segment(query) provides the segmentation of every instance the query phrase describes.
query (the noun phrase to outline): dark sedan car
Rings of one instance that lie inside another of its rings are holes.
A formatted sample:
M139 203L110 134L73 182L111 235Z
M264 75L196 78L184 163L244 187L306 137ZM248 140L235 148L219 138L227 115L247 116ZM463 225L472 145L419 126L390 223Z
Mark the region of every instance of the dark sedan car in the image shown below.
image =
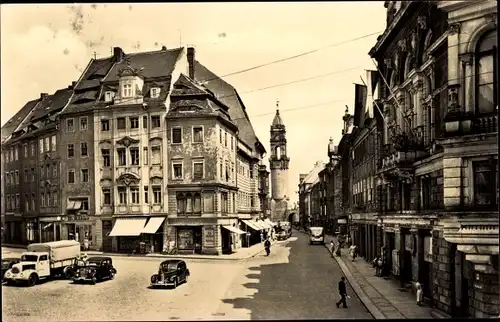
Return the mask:
M86 261L85 266L79 268L75 274L73 278L74 283L90 281L93 285L98 281L102 281L107 279L112 280L117 272L112 263L112 259L109 257L89 257Z
M187 282L190 272L185 262L181 260L165 260L160 264L158 273L151 276L151 287L162 287L171 286L175 289L181 282Z
M5 272L10 269L11 269L13 265L20 262L20 258L2 258L1 263L1 270L2 282L3 284Z
M72 265L66 267L64 271L64 277L67 279L72 279L79 270L81 268L85 267L87 264L87 258L85 257L79 257L74 260Z

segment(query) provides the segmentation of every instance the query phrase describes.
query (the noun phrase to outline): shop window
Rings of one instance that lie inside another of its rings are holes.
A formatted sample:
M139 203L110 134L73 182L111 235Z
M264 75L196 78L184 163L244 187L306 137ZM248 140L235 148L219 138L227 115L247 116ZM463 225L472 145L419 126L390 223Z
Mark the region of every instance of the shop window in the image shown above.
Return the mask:
M127 204L127 192L125 187L118 187L118 189L119 203L123 205Z
M151 161L152 165L161 165L161 159L162 161L161 154L161 147L159 146L155 146L151 147Z
M139 149L137 148L130 148L130 151L131 165L139 165L140 156L139 155Z
M154 187L152 188L153 192L153 203L156 204L161 204L162 202L162 194L161 187Z

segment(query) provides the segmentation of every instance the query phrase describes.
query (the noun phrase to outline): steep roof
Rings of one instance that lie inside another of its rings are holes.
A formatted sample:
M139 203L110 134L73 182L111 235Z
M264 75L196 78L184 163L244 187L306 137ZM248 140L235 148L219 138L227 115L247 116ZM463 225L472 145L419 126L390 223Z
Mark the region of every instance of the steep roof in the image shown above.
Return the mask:
M276 114L274 118L272 123L272 127L284 127L284 124L282 119L279 113L279 109L277 109L276 112Z
M177 48L173 49L129 54L124 54L122 61L116 63L111 69L109 73L104 80L105 82L118 81L119 77L118 76L121 70L129 66L135 70L139 70L142 75L146 78L165 77L163 76L171 75L184 48Z
M71 97L73 90L68 88L57 90L53 95L49 95L43 98L33 111L32 115L30 115L28 119L33 122L38 120L48 115L51 115L59 111L65 107Z
M318 179L318 175L321 170L325 167L326 163L319 161L317 161L314 167L307 175L304 179L302 183L305 184L310 184L314 183L315 180Z
M40 99L36 99L28 102L6 123L1 128L1 143L4 143L7 138L11 135L26 118L30 113L36 106Z
M255 133L248 116L244 105L235 88L220 78L199 62L195 60L195 79L203 84L211 91L216 94L219 100L229 107L229 113L231 118L238 126L239 136L243 143L253 150L255 150L256 143L259 141Z

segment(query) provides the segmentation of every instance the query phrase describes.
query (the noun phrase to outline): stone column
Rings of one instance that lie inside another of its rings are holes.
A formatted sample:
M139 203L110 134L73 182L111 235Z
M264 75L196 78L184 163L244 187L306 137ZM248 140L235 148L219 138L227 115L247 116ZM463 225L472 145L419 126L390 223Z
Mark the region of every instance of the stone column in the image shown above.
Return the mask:
M463 100L464 112L474 112L474 92L475 94L474 85L474 81L473 62L474 56L470 53L466 54L460 55L460 59L464 68L465 73L464 77L462 94Z
M493 318L498 316L499 310L499 302L498 298L499 294L499 286L498 273L489 265L490 269L486 271L475 271L474 288L474 299L473 303L475 314L474 318Z
M380 251L383 244L383 230L381 221L380 219L378 223L377 221L376 232L376 255L378 256L380 255Z
M448 32L448 109L447 114L457 112L460 110L459 92L461 80L461 65L459 59L459 43L460 24L450 24ZM447 123L447 132L453 132L458 130L458 124L454 123Z
M419 236L419 231L417 227L413 226L410 230L410 232L415 241L413 247L417 248L413 250L413 254L415 254L412 258L412 278L413 282L418 282L420 279L420 271L421 257L423 258L424 257L420 255L423 254L423 240L424 239Z
M399 264L397 270L399 271L397 275L399 276L400 284L401 288L403 286L402 273L403 264L404 244L404 236L401 231L401 229L398 225L394 227L395 239L395 247L398 251L397 254L398 252L397 258L398 256ZM392 253L391 251L391 255L392 257ZM395 266L393 263L393 267Z
M445 209L449 210L460 207L462 203L462 158L445 158L443 161L443 171L444 203Z

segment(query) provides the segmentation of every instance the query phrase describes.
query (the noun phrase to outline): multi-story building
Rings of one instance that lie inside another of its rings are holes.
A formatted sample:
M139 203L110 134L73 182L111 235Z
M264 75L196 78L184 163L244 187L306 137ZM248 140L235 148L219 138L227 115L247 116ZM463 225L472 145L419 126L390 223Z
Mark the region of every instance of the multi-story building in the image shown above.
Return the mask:
M318 225L323 226L319 219L320 210L319 193L319 185L316 184L319 180L318 174L325 168L326 164L321 161L317 161L311 171L307 175L301 174L299 176L300 181L299 186L299 208L301 204L303 209L299 209L300 215L300 219L303 226ZM312 189L316 186L316 188Z
M113 57L99 59L92 59L81 76L74 84L74 93L69 103L62 111L59 118L59 133L61 168L61 211L63 220L61 233L64 238L77 240L82 244L88 239L90 249L101 250L103 243L102 224L100 213L101 208L96 206L95 198L98 181L96 183L96 167L99 154L95 152L94 139L97 125L94 119L94 112L101 90L101 82L108 73L114 62ZM111 247L105 247L104 250L111 251Z
M266 218L270 215L270 196L269 175L271 173L267 170L266 165L261 163L258 168L259 187L259 191L258 195L261 208L260 210L262 214L264 214Z

